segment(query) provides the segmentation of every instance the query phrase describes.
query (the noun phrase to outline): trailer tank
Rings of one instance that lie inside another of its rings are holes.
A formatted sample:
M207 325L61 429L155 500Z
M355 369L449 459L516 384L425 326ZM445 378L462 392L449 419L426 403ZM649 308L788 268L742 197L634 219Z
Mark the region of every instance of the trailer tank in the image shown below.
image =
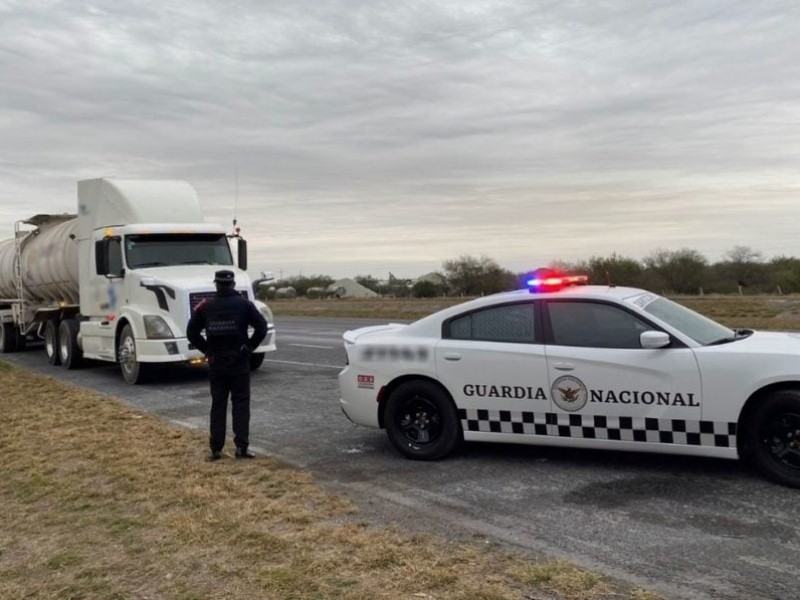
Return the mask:
M24 222L37 228L31 233L21 232L21 269L26 301L40 305L77 304L79 300L78 244L75 238L77 226L77 218L73 215L38 215ZM13 299L18 297L15 280L15 239L0 241L0 299Z

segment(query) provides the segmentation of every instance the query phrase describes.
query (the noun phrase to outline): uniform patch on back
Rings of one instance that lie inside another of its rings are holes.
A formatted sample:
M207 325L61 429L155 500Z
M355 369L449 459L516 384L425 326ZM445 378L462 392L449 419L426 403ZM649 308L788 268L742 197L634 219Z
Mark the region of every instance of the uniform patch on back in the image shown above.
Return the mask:
M206 332L208 336L229 336L238 334L237 321L234 315L230 314L225 314L209 318L206 324Z

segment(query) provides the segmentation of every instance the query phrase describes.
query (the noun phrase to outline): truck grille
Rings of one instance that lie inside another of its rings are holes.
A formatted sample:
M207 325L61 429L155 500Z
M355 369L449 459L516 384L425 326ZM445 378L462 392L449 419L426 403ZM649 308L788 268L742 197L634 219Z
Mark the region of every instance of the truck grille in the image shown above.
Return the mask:
M212 291L207 292L201 292L191 293L189 296L189 300L190 314L193 314L197 307L202 301L210 299L216 297L216 292ZM238 294L247 299L247 290L237 290Z

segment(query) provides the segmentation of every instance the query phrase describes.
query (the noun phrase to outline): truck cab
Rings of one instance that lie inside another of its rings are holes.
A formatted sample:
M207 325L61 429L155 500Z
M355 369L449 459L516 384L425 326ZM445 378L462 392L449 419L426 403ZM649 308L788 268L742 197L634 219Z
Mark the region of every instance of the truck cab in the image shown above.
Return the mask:
M205 357L185 339L188 321L196 305L215 294L214 273L223 268L235 271L236 290L254 303L268 322L268 335L251 357L251 367L255 369L263 363L265 353L276 350L274 320L267 305L257 300L247 272L247 244L235 231L232 235L220 225L205 224L196 190L186 182L102 178L78 182L78 215L40 215L24 222L37 228L30 232L18 232L13 246L0 253L14 267L0 283L9 307L2 311L4 331L18 332L22 339L31 335L43 338L50 363L72 368L85 358L119 363L124 380L132 384L145 382L157 363L203 363ZM236 244L237 261L230 247ZM13 349L8 342L3 348Z
M227 268L234 271L237 291L255 303L269 324L268 335L252 357L253 368L260 365L265 353L276 350L273 317L268 307L255 299L246 267L246 243L238 238L238 267L234 263L228 234L222 226L204 224L196 192L188 183L177 181L138 181L100 179L79 182L78 251L80 264L90 268L80 270L80 336L84 357L119 361L124 379L132 384L147 378L149 367L154 363L181 362L201 362L204 356L186 340L186 326L193 310L203 300L216 294L213 279L216 269Z

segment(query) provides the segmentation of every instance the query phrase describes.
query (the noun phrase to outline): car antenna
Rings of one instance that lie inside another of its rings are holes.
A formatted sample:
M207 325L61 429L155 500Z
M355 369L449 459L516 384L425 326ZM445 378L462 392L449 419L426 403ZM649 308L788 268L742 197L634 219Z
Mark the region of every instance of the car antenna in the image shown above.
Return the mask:
M612 278L608 269L605 269L605 273L608 287L615 287L615 283L613 282Z
M237 226L238 222L237 218L238 196L238 167L235 168L234 187L234 197L233 210L232 229L232 233L225 236L229 239L240 238L240 232L241 228Z
M235 168L234 193L233 221L232 222L234 234L236 233L237 219L238 195L238 167Z

